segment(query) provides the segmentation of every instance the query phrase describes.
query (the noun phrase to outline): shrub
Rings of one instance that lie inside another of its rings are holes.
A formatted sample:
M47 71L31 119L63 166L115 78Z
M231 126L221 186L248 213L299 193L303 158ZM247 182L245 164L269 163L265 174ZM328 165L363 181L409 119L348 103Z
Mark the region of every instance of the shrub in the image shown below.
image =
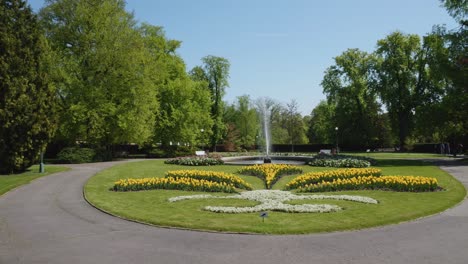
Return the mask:
M219 158L203 157L194 156L190 156L188 157L181 157L177 158L169 159L164 162L167 164L173 164L191 166L205 166L220 165L225 164L223 160Z
M356 156L340 155L330 155L320 154L313 157L312 159L308 164L312 166L325 167L335 167L358 168L362 168L369 167L374 164L375 164L375 160L371 158L365 157Z
M65 148L58 153L57 156L59 163L67 163L72 164L83 163L87 163L95 161L96 154L95 150L89 148L69 147L70 148Z
M154 149L152 149L147 152L147 157L150 158L162 158L166 157L166 155L164 151L160 149L156 148Z

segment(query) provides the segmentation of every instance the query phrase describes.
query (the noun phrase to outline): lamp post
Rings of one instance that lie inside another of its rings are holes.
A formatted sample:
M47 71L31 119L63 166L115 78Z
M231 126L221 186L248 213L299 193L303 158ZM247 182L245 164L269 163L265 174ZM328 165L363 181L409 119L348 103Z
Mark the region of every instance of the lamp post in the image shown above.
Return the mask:
M43 157L44 159L44 154L42 150L40 153L40 160L39 173L44 173L45 171Z
M204 128L200 129L201 133L201 140L202 150L204 150L204 136L203 138L204 129L202 129Z
M339 152L338 137L338 132L339 128L337 127L335 127L336 137L336 151L337 155Z

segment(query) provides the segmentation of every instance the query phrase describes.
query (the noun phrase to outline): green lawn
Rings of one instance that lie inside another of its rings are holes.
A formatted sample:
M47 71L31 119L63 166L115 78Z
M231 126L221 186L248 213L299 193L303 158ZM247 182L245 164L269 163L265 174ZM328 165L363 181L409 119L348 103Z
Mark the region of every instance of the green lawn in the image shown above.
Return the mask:
M49 175L55 173L68 170L68 168L60 166L46 165L45 169L45 173L38 173L39 167L38 165L33 165L35 166L30 167L27 171L20 174L4 175L0 175L0 195L1 195L17 187L28 183L37 178Z
M201 210L205 206L240 206L255 205L252 201L207 199L203 200L187 200L174 203L168 203L167 198L183 195L197 194L193 192L159 190L132 192L118 192L108 191L115 181L122 178L163 177L166 170L183 169L202 169L235 173L241 166L186 167L174 165L165 165L161 159L134 163L129 163L116 166L102 172L91 178L85 186L85 196L91 203L107 212L126 218L161 226L181 227L195 229L240 232L278 234L296 234L358 229L401 222L433 214L444 210L460 202L465 196L466 192L463 186L451 176L434 166L420 161L402 160L379 160L378 167L382 168L384 175L416 175L436 177L445 191L429 193L408 193L384 191L350 191L328 194L346 194L367 196L378 200L379 204L373 205L342 201L327 200L323 201L294 201L290 203L323 203L334 204L344 207L343 211L331 213L298 213L294 214L277 212L270 212L268 217L263 223L257 213L231 214L214 213ZM253 185L254 189L263 189L263 182L255 177L241 175L241 177ZM273 189L282 189L287 182L298 175L293 175L282 178L274 185ZM324 170L324 168L302 166L305 172Z
M351 155L364 156L377 159L423 159L428 158L426 159L435 158L450 158L449 156L445 155L438 154L432 153L402 153L396 152L392 153L382 152L342 152L341 154L347 155Z

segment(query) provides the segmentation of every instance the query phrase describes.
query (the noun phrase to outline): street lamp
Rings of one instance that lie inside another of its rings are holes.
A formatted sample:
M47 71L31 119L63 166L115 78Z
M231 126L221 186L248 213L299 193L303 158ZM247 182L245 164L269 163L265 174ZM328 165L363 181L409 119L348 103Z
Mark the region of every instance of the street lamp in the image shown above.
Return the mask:
M45 172L44 161L44 154L42 150L40 153L40 160L39 173L43 173Z
M339 128L337 127L335 127L336 135L336 153L338 154L339 153L338 138L338 132Z
M203 138L204 129L202 129L204 128L200 129L201 133L201 140L202 150L204 150L204 136Z

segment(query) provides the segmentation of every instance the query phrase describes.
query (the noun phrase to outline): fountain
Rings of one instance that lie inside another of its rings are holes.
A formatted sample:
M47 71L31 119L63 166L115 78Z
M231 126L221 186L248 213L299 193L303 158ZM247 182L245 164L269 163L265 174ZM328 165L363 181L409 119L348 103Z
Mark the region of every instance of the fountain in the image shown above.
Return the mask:
M262 157L256 156L229 157L223 158L226 164L239 165L244 165L268 163L275 163L288 164L301 165L306 163L306 161L310 158L306 157L300 157L290 156L286 157L282 156L273 156L271 152L271 147L272 143L271 140L270 127L271 113L273 108L276 104L272 99L266 98L261 98L256 101L256 107L260 117L261 124L264 143L263 149L264 153Z
M272 161L270 157L271 138L270 131L270 124L271 108L273 104L271 100L269 100L266 98L261 98L257 100L257 108L260 115L263 130L263 134L265 141L265 154L263 160L264 163L271 163Z

